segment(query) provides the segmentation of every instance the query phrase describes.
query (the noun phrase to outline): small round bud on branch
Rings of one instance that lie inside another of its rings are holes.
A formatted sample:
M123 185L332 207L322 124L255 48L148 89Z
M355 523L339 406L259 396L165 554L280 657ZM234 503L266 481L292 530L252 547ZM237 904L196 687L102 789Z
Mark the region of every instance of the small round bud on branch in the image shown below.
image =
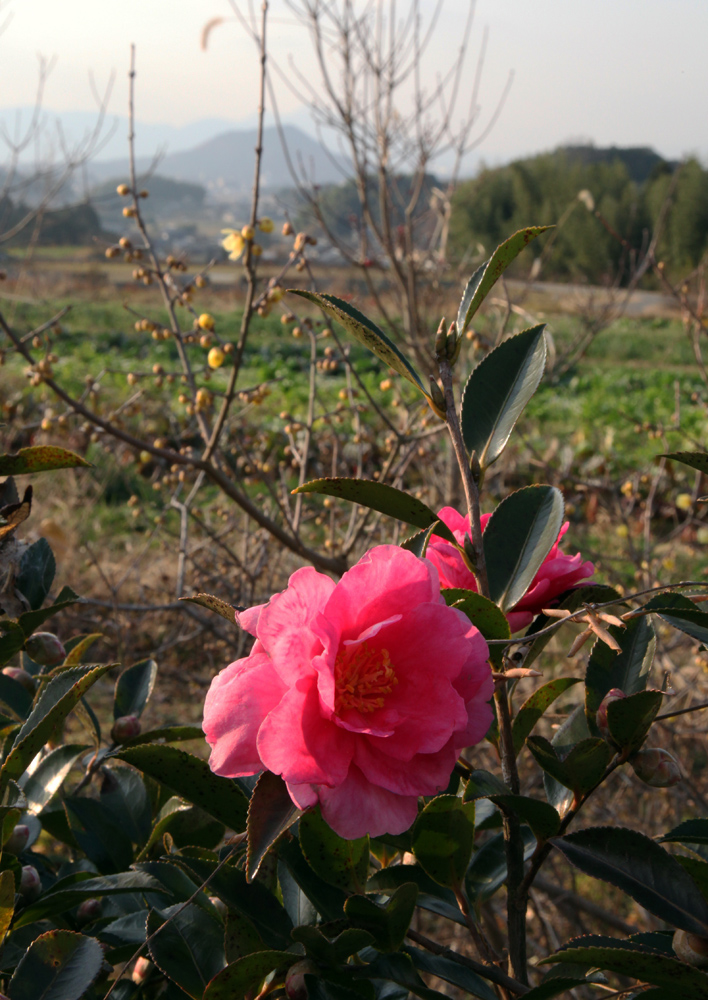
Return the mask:
M17 824L14 828L8 839L3 846L3 851L16 855L22 852L25 848L29 840L30 831L28 826L24 824Z
M288 971L285 978L285 992L289 1000L307 1000L308 994L304 976L308 974L316 975L319 971L316 965L309 958L292 965Z
M57 636L49 632L37 632L28 638L25 644L25 650L34 661L43 666L53 666L64 661L66 654L65 648Z
M682 930L677 930L674 934L672 942L673 949L678 958L690 965L700 968L708 966L708 939Z
M30 695L34 696L36 689L36 683L32 675L24 669L10 666L2 669L3 674L20 684Z
M136 715L121 716L116 720L111 730L111 738L114 743L121 743L132 738L139 735L141 731L141 724L139 719Z
M34 866L28 865L22 867L21 874L20 889L20 893L27 901L32 901L38 898L41 893L41 882L39 874L37 870Z
M671 787L682 780L680 765L674 756L663 748L649 748L640 751L630 758L630 763L637 777L646 784L652 787L660 788Z

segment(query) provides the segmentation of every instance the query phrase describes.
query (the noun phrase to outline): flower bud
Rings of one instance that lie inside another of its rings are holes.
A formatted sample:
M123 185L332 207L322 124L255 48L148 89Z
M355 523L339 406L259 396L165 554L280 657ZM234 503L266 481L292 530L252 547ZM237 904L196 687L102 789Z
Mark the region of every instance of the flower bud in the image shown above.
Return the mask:
M672 942L673 949L678 958L690 965L697 967L708 967L708 939L682 930L677 930L674 934Z
M434 356L439 360L446 357L446 343L447 339L446 322L444 316L441 320L435 336L434 347Z
M607 718L607 708L610 703L627 697L622 690L618 688L612 688L604 698L601 703L596 714L596 723L602 737L607 741L612 741Z
M136 961L131 976L131 978L134 984L139 985L143 984L149 977L154 967L152 962L146 958L140 956Z
M102 903L100 899L96 898L91 898L83 902L79 907L77 913L77 920L80 925L87 924L101 917L102 913Z
M139 735L141 731L141 724L139 718L133 714L127 716L119 717L115 722L111 730L111 738L114 743L121 743Z
M652 787L662 788L673 786L682 780L680 765L674 756L663 748L650 748L641 750L630 758L630 763L636 775L646 784Z
M254 240L253 239L255 235L255 230L250 224L246 224L242 227L240 236L246 241Z
M202 313L198 318L197 322L199 327L205 330L211 331L214 329L215 323L214 317L210 314L206 313Z
M286 975L285 980L285 992L289 1000L307 1000L308 993L304 978L306 974L317 974L318 970L316 965L310 960L306 959L291 966Z
M3 846L3 850L11 854L18 854L22 852L28 843L30 833L28 825L22 824L17 824L14 828L8 839Z
M66 656L65 648L57 636L49 632L37 632L28 638L25 644L25 650L34 661L43 666L53 666L63 662Z
M447 409L444 393L435 379L430 375L430 397L428 401L430 406L439 418L445 421Z
M122 197L128 196L130 193L130 189L128 185L124 183L118 185L116 189L117 194Z
M268 217L262 217L258 223L259 229L263 232L267 234L272 233L274 228L274 224L272 219Z
M32 901L39 897L41 890L41 882L39 874L34 866L28 865L22 867L21 873L20 890L20 894L28 901Z
M34 678L28 672L21 668L13 667L6 667L1 670L4 675L9 677L21 685L30 694L34 696L36 689L36 684Z

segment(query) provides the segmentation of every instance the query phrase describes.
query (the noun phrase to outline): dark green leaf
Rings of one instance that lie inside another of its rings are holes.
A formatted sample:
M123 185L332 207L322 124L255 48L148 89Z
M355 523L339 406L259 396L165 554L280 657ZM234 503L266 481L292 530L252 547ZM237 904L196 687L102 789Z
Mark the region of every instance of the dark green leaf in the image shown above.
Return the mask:
M602 739L589 737L582 740L565 754L561 756L549 741L539 736L530 736L527 740L527 746L542 769L554 779L567 788L571 789L578 798L590 791L597 785L615 753Z
M548 486L529 486L508 495L494 511L486 526L483 538L491 598L504 611L509 610L522 598L558 537L563 522L564 506L562 496L556 488Z
M514 750L518 754L537 722L556 699L571 687L579 682L581 678L561 677L550 681L544 684L531 694L518 710L512 724L512 730Z
M400 547L412 552L419 557L425 556L430 539L442 522L437 520L426 529L423 529L410 536L400 543Z
M682 997L693 1000L708 1000L708 976L683 962L665 955L645 951L642 947L623 940L591 935L587 935L570 941L555 953L542 961L542 963L569 962L600 968L672 990L671 997Z
M588 663L586 675L586 715L591 733L598 734L595 716L604 696L613 688L619 688L627 696L645 689L653 659L656 642L653 626L647 616L628 620L625 630L611 625L608 630L620 645L621 650L618 654L598 639L595 643Z
M559 758L564 759L576 745L590 736L583 705L577 705L570 713L554 734L551 744ZM544 785L548 801L559 813L563 817L574 799L574 793L563 784L555 780L548 772L544 772Z
M662 842L682 843L704 845L708 845L708 818L694 818L683 822L675 827L661 838Z
M429 393L425 388L417 372L392 341L370 320L347 302L327 293L315 293L303 290L289 289L291 293L298 295L316 304L345 328L347 332L368 349L386 365L404 377L427 397Z
M204 1000L234 1000L256 991L266 977L274 970L284 971L291 965L301 960L301 956L289 952L279 951L260 951L239 959L219 972L208 986L204 994Z
M24 632L20 625L12 621L3 621L0 627L4 633L0 639L0 666L4 665L22 649L24 645L26 637Z
M466 785L463 797L464 802L472 801L479 798L488 798L494 795L500 795L509 794L510 790L502 780L492 773L485 770L477 769L472 771Z
M202 727L186 725L177 725L175 726L164 726L149 730L121 744L121 749L152 743L166 743L204 739Z
M465 880L465 888L470 901L483 901L490 898L503 884L507 876L507 862L503 834L499 833L490 838L473 855ZM528 826L521 826L521 833L524 844L524 857L529 859L536 845L536 839Z
M299 838L302 851L309 865L325 882L347 892L363 892L367 881L369 864L369 836L350 841L343 839L333 832L323 819L318 807L304 814L299 824Z
M367 892L384 892L389 893L407 882L415 882L419 891L416 905L461 924L466 922L460 910L454 893L433 880L419 864L395 864L381 869L370 877L367 886Z
M113 814L97 800L78 796L71 796L63 801L70 829L77 843L102 874L110 874L123 871L129 867L133 859L133 848L129 837L122 827L117 825Z
M373 936L367 931L357 928L349 928L343 931L331 942L320 929L313 926L298 926L292 930L292 939L305 947L308 956L321 965L337 966L349 957L374 943Z
M409 956L417 970L437 977L460 988L480 1000L496 1000L497 995L491 985L475 972L456 962L442 956L438 956L414 947L405 945L403 951Z
M20 563L18 575L15 579L15 584L20 591L27 599L32 610L36 610L41 607L50 590L55 575L56 567L54 555L50 546L45 538L40 538L23 553Z
M199 807L237 833L246 830L248 799L232 780L213 774L206 762L177 748L161 745L142 745L122 749L116 756L166 785L176 793Z
M475 453L482 469L488 468L501 454L520 415L539 385L544 369L546 355L545 324L541 324L507 339L483 358L470 375L463 393L461 407L461 427L468 456Z
M326 970L321 976L308 973L303 976L309 1000L363 1000L375 1000L377 994L372 983L366 980L359 981L353 980L350 974L332 970Z
M529 1000L549 1000L565 993L578 986L585 984L589 981L585 975L580 974L572 976L560 976L545 980L536 987L523 996Z
M40 696L31 714L17 735L0 773L0 782L4 788L10 779L17 780L50 737L58 725L67 717L90 687L112 667L111 663L94 667L76 667L59 674L50 681Z
M515 813L521 821L528 824L538 841L544 841L558 834L560 827L560 817L555 808L546 802L528 797L519 795L504 794L492 796L492 800L506 810Z
M167 896L166 890L154 877L142 872L129 871L101 877L92 877L90 872L82 872L60 880L38 900L23 909L14 926L21 927L48 917L65 913L89 898L146 892L155 893Z
M226 961L230 964L245 956L258 951L267 950L252 922L241 914L232 911L227 914L226 921L226 926L224 938Z
M708 454L701 452L689 452L681 451L672 453L663 453L658 457L664 457L681 463L699 471L704 473L708 473Z
M75 762L88 747L84 745L63 744L45 755L34 770L31 775L25 774L20 781L27 803L27 811L37 816L59 789Z
M8 987L10 1000L79 1000L97 976L103 961L103 952L97 940L66 930L52 930L37 937L30 945L17 967Z
M644 605L644 610L653 610L663 621L702 643L708 643L708 614L697 607L695 603L683 595L674 593L664 593L656 596Z
M288 792L286 784L280 776L265 771L258 779L250 800L247 825L248 843L247 878L254 878L266 853L282 833L299 819L301 812L294 804Z
M365 930L373 935L376 949L383 952L394 952L399 949L409 928L416 904L418 889L414 883L405 883L393 892L386 906L380 906L366 896L354 895L348 898L343 908L352 926Z
M163 807L139 856L140 860L149 857L155 844L162 846L164 835L168 833L177 847L196 846L214 848L223 840L225 829L224 824L213 818L201 809L186 803L178 797L172 797Z
M139 717L142 713L152 692L157 675L157 663L151 659L146 659L131 666L122 671L117 680L115 689L113 709L114 719L124 716L134 715Z
M417 860L430 877L442 885L454 888L460 888L469 863L474 841L474 806L453 795L439 795L428 802L418 817L413 828L413 851Z
M474 297L476 291L479 286L489 262L488 259L478 267L468 281L459 304L456 320L459 335L464 334L467 324L467 311Z
M54 446L43 445L20 449L15 455L0 455L0 476L13 476L66 468L83 467L91 467L89 463L73 452L66 449Z
M114 820L122 829L134 844L143 844L149 836L152 825L152 809L149 795L141 774L132 768L121 766L110 766L104 772L104 781L101 788L100 799L102 806L112 813ZM222 836L224 828L222 824L217 824L220 828Z
M511 635L509 624L506 617L496 604L476 592L457 588L445 588L441 592L447 604L456 608L464 613L487 640L509 639ZM490 646L490 660L493 666L498 668L503 660L505 646Z
M3 711L8 711L20 721L26 720L32 708L33 697L22 685L12 678L0 672L0 702Z
M458 319L458 326L460 333L466 328L481 305L484 299L501 275L524 248L537 237L552 227L545 226L541 227L528 227L517 232L497 247L492 256L484 266L483 274L478 277L479 269L470 281L475 283L473 293L469 294L469 285L464 294L458 313L458 318L461 313L464 305L464 317L461 326Z
M663 694L659 691L640 691L626 698L611 702L607 707L607 722L614 743L624 751L633 752L641 747L663 702Z
M278 842L277 849L278 856L286 866L292 877L325 921L334 921L343 917L343 908L346 896L343 890L334 887L318 875L306 861L298 840L293 837L284 837Z
M705 900L708 900L708 862L697 858L680 855L674 855L677 860L691 877L698 887Z
M19 616L18 623L27 638L47 620L59 611L79 601L78 595L69 587L65 585L60 592L53 604L47 607L25 613Z
M427 1000L439 1000L445 995L427 987L416 971L409 955L402 952L392 954L378 955L367 965L356 971L360 975L372 979L380 979L389 980L404 987L415 996Z
M646 909L668 923L694 934L706 936L708 932L708 904L694 882L677 861L651 839L636 831L619 827L597 827L582 830L554 840L554 845L579 869L592 877L602 879L621 889Z
M223 926L199 907L192 905L177 904L163 910L150 912L147 924L148 936L156 934L149 942L150 956L160 969L194 1000L201 1000L208 983L226 966L223 946ZM169 923L160 930L161 925L169 918Z
M444 524L438 521L437 515L421 501L409 494L383 483L361 479L347 478L323 478L306 483L294 490L293 493L314 493L331 496L359 504L387 515L419 528L426 529L437 523L435 533L456 545L454 536Z
M248 883L244 872L228 864L216 871L216 862L188 856L183 853L179 859L180 865L192 875L199 884L209 878L208 892L219 897L229 907L252 921L265 944L272 948L286 948L290 943L292 924L284 908L269 889L258 880Z

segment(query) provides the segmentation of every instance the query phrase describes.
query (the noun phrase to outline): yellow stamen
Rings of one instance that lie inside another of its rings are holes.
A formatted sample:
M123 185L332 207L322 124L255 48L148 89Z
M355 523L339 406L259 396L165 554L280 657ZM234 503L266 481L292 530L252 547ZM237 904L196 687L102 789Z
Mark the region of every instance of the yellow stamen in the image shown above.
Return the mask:
M362 713L370 713L384 706L385 695L390 693L398 681L390 662L390 657L387 649L371 650L366 642L353 647L346 647L338 653L335 662L335 712L339 714L348 709L355 709Z

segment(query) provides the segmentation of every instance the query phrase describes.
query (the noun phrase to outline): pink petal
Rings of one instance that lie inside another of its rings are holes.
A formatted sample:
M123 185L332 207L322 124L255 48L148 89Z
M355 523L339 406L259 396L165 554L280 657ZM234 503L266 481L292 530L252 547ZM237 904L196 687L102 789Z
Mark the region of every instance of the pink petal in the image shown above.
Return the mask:
M213 679L205 700L203 726L206 738L211 747L210 766L215 773L228 777L255 774L264 768L257 750L257 733L265 717L278 703L286 689L272 667L269 657L254 648L250 656L239 660L228 666Z
M434 795L447 787L457 756L456 750L451 743L436 753L430 754L420 753L407 762L400 761L382 752L365 739L357 741L354 762L360 769L367 780L399 795Z
M387 833L394 835L405 832L417 818L417 796L401 796L368 782L360 770L353 764L345 781L335 788L320 788L319 793L323 817L330 827L340 836L346 839L356 839L367 834L374 837Z
M292 801L299 809L304 810L313 806L318 802L318 795L316 786L309 784L297 784L287 783L287 789Z
M275 669L288 685L295 683L300 676L311 673L311 659L321 651L321 643L308 626L326 603L335 586L334 581L309 566L292 573L286 590L274 596L262 612L258 624L258 635L271 657Z
M235 612L236 623L243 629L256 637L258 623L262 610L268 605L264 603L247 609L241 612Z
M304 678L286 693L261 726L258 736L258 752L266 768L274 773L279 774L290 784L339 784L346 776L354 750L353 737L349 734L322 717L317 690L313 678Z

